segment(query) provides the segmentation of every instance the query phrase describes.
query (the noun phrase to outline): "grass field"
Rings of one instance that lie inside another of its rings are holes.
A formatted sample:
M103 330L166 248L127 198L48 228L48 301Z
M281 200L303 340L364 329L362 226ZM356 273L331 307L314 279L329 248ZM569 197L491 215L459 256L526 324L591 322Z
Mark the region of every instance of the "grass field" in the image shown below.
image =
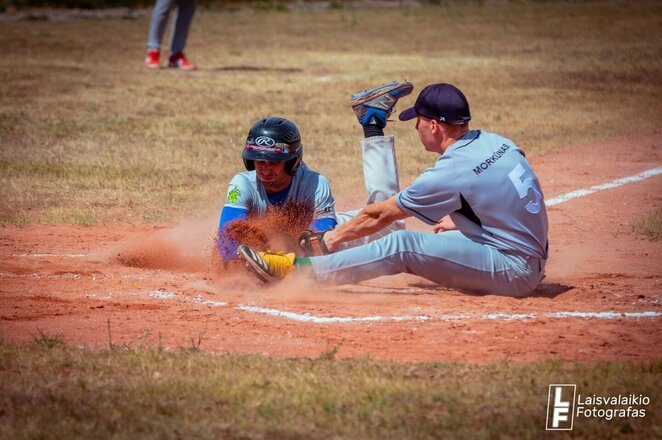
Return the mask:
M156 348L120 347L95 352L63 345L59 338L42 334L32 344L20 346L0 342L0 437L16 439L31 438L300 438L539 438L544 432L548 383L573 383L580 376L581 386L600 395L617 395L626 389L656 399L662 384L662 365L658 362L631 363L627 362L585 364L550 361L522 364L503 362L490 365L451 363L389 364L366 359L336 362L331 351L317 359L266 358L252 355L207 355L196 350L194 344L177 352L165 352ZM653 438L661 436L662 416L650 407L645 417L608 422L598 419L582 419L572 433L579 438Z
M635 222L633 226L635 229L639 231L652 240L657 240L662 238L662 209L658 209L653 212Z
M337 198L363 191L358 144L362 132L346 102L353 92L395 79L410 79L418 91L429 82L449 81L463 88L472 105L472 127L496 131L515 140L531 157L561 148L573 155L572 144L648 130L659 125L662 113L662 6L653 2L516 2L501 4L466 3L416 9L335 9L313 13L245 10L240 12L199 11L194 21L187 54L201 69L188 73L170 70L150 71L142 63L149 19L0 22L0 42L6 54L0 68L0 224L63 223L98 225L107 222L161 222L219 213L229 178L243 167L240 154L250 124L267 115L281 115L295 120L303 135L306 163L327 175ZM334 361L333 349L316 359L269 358L257 355L212 355L200 350L199 340L176 352L137 345L97 351L64 345L58 335L39 335L34 343L20 346L3 340L0 320L0 438L540 438L544 433L548 383L578 383L596 393L615 394L631 392L650 396L658 409L661 362L566 363L559 361L478 365L458 363L385 363L367 359ZM583 420L572 434L582 438L660 438L662 415L651 410L645 418L614 421ZM436 159L423 151L411 123L392 123L387 130L397 136L401 181L408 183ZM659 238L659 209L635 226L653 239Z
M246 10L238 13L199 12L192 27L188 55L201 66L197 72L149 71L141 64L149 19L0 22L0 39L6 55L0 70L0 183L3 188L0 213L2 223L44 222L89 224L112 221L158 221L219 212L228 180L242 167L240 153L250 124L263 116L277 114L296 120L302 132L307 164L326 173L336 194L347 194L362 186L358 142L362 134L347 103L351 93L389 80L407 78L420 88L429 82L448 81L464 89L472 105L473 127L493 130L513 139L531 155L598 138L644 131L659 124L662 107L662 31L659 24L662 13L659 3L519 3L489 5L471 4L415 9L330 10L314 13ZM423 151L410 123L392 123L389 132L397 135L401 180L409 182L435 160Z

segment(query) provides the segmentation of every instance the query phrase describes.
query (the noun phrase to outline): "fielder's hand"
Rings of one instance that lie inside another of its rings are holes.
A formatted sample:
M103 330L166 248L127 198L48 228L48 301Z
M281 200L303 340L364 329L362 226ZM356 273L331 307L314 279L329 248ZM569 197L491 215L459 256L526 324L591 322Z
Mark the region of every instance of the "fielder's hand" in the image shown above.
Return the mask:
M435 234L436 234L452 230L457 230L457 228L453 221L451 220L450 216L445 216L438 222L434 225L433 230Z
M324 235L326 231L321 232L317 231L308 230L301 233L298 240L299 247L301 248L305 255L309 257L314 256L325 255L330 253L324 241Z

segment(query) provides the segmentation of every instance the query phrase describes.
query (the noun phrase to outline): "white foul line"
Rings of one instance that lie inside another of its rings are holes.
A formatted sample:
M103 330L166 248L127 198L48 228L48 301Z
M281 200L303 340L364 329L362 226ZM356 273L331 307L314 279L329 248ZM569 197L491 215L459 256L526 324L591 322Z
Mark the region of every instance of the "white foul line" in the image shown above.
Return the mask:
M377 316L355 317L321 317L306 313L297 313L274 309L251 306L239 305L235 309L245 311L289 319L302 322L308 322L318 324L372 322L415 321L428 321L432 320L453 321L473 319L482 320L522 320L544 318L553 318L557 319L568 318L600 319L639 318L656 318L662 316L662 312L645 311L641 312L557 312L541 314L532 313L520 314L495 313L483 314L444 314L433 316L424 315L402 316Z
M146 296L158 300L173 300L177 299L188 302L213 307L224 307L228 305L227 302L210 300L204 298L200 295L196 295L195 297L180 297L177 293L157 290L146 292L129 293L128 295L137 296ZM103 296L99 296L95 293L89 293L85 294L85 298L93 298L97 297L101 299L111 299L114 293L110 292Z
M596 318L605 319L632 318L652 318L662 316L661 312L646 311L644 312L626 312L622 313L616 312L555 312L547 314L548 317L553 318Z
M228 303L221 301L216 301L204 299L201 295L198 295L194 297L184 297L184 300L190 302L198 304L205 305L212 307L220 307L227 306ZM146 296L159 300L163 300L178 299L181 297L173 292L161 291L157 290L153 291L147 292Z
M26 253L22 253L18 254L14 253L10 256L23 257L63 257L80 258L88 256L88 254L82 253Z
M600 191L617 187L629 183L641 181L656 175L662 174L662 167L651 169L635 175L614 180L604 184L596 185L587 189L582 189L570 192L550 199L545 202L546 206L553 206L570 200L576 198L585 196Z
M444 314L428 315L374 316L352 317L322 317L307 313L300 313L248 305L238 304L234 309L247 312L260 314L303 322L318 324L377 322L428 321L434 320L447 321L455 321L475 319L480 320L503 320L507 321L546 318L558 319L569 318L600 319L639 318L656 318L662 316L662 312L649 311L635 312L618 312L612 311L598 312L565 311L540 314L534 313L513 314L505 313L489 313L485 314L477 313ZM207 300L198 295L192 298L188 297L181 298L177 293L164 291L148 291L145 296L159 300L183 299L189 302L216 307L228 306L228 302Z
M305 322L310 322L318 324L339 323L367 322L382 321L408 321L412 320L423 321L432 319L428 316L399 316L387 317L377 316L355 317L321 317L305 313L298 313L266 308L242 305L234 307L239 310L279 317Z

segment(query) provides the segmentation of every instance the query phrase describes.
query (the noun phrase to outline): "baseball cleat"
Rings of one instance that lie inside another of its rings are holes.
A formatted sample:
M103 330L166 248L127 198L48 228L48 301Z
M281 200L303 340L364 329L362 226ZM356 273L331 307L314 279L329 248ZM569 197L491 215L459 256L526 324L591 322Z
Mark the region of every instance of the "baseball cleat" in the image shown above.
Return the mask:
M173 68L178 68L184 70L195 70L196 66L189 61L181 51L176 54L171 55L169 59L169 63L168 67Z
M288 274L294 270L294 264L295 254L281 252L275 253L270 251L264 252L257 251L247 245L242 244L238 248L237 253L246 263L246 267L257 275L259 279L265 283L269 283L283 279Z
M386 124L388 116L394 111L395 105L400 98L409 95L413 90L413 85L406 80L401 82L396 81L378 86L372 89L362 91L355 94L350 98L350 103L361 125L377 125L383 128Z
M147 52L144 62L148 68L152 68L156 69L160 68L160 64L159 60L160 56L160 51L157 49L152 49Z

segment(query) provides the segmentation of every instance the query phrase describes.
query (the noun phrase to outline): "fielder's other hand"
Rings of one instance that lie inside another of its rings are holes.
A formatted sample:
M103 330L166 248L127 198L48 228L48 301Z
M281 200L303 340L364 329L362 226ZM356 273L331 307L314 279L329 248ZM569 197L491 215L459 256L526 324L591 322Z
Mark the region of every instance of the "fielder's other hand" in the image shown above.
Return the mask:
M445 216L438 222L434 225L433 230L435 234L452 230L457 230L457 228L453 221L451 220L450 216Z

